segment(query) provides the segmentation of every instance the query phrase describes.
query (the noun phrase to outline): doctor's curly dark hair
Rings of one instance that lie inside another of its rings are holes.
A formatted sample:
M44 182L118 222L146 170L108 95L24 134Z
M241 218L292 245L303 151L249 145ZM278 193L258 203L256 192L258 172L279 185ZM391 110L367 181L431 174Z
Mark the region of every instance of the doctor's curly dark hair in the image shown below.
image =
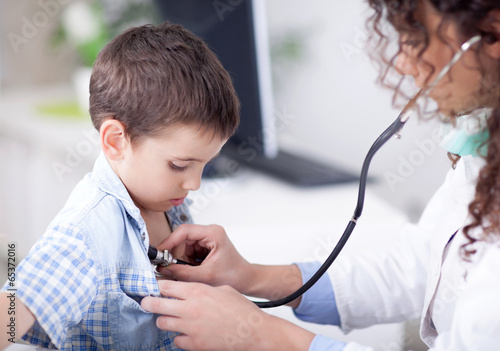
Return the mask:
M489 139L485 166L481 170L477 181L475 197L468 207L472 220L463 230L469 242L461 247L462 257L467 260L476 252L472 244L478 241L495 241L500 237L500 59L496 64L496 70L486 69L480 53L485 44L490 44L500 40L499 22L500 0L367 0L374 12L367 24L371 37L369 43L373 46L372 57L380 66L379 80L381 84L394 90L393 102L396 106L399 99L407 100L409 96L404 91L401 77L395 70L396 59L401 50L401 40L397 47L393 47L394 37L404 33L409 38L423 44L417 57L422 60L422 56L429 44L429 34L419 16L421 7L426 3L431 4L443 17L437 35L446 42L441 31L445 28L447 23L454 23L458 25L460 38L463 42L476 35L482 35L484 40L472 50L476 51L482 77L482 83L475 96L471 96L470 107L477 107L477 101L486 98L495 102L493 113L488 119ZM437 115L437 110L429 111L424 107L419 109L420 116ZM450 155L455 164L459 157L455 155ZM427 62L433 73L435 68ZM393 76L400 77L394 81Z

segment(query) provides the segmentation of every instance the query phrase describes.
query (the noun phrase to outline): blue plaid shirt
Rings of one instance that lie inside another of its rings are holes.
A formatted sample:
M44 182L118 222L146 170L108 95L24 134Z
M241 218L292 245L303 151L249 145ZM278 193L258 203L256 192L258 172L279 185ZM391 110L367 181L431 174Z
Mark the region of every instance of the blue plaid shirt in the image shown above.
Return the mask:
M149 295L160 296L155 274L147 256L149 241L145 223L121 181L111 168L105 157L101 154L96 161L94 168L75 188L63 209L50 224L48 229L17 268L16 286L17 295L36 317L36 322L23 338L27 342L47 348L72 350L176 350L173 340L175 333L159 330L156 326L156 315L144 311L140 305L141 298ZM182 223L192 223L187 206L183 204L168 211L167 215L173 230ZM1 290L6 291L7 285Z

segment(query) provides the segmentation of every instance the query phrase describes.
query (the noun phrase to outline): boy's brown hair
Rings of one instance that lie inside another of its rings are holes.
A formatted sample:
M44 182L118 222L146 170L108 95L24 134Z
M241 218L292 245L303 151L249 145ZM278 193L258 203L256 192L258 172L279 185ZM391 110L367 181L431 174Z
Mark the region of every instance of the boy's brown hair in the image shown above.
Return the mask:
M239 101L230 77L216 56L205 44L202 40L189 31L178 25L164 23L158 26L147 25L129 29L111 41L99 54L94 65L90 83L90 113L94 126L99 130L102 123L109 118L114 118L125 125L127 135L132 143L145 136L155 137L168 126L179 124L197 125L203 130L225 139L233 134L239 122Z

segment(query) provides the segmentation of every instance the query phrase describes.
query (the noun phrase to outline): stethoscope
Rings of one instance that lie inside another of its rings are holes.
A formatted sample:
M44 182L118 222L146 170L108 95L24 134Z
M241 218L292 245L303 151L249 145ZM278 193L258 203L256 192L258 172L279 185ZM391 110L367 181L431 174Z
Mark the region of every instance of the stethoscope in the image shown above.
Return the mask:
M345 245L354 229L362 213L366 187L369 166L374 155L392 136L400 137L399 133L415 108L419 99L426 97L449 71L471 47L482 39L482 35L477 35L464 42L449 62L440 72L428 87L417 92L404 107L395 121L378 137L369 150L363 162L359 184L357 203L352 217L348 223L344 232L329 256L313 276L297 290L288 296L277 300L253 302L260 308L268 308L281 306L291 302L298 298L314 285L333 263ZM161 251L151 246L148 251L148 256L153 264L167 265L172 263L185 264L191 264L186 262L175 259L168 251ZM496 41L496 38L491 39L489 37L485 40L489 43Z

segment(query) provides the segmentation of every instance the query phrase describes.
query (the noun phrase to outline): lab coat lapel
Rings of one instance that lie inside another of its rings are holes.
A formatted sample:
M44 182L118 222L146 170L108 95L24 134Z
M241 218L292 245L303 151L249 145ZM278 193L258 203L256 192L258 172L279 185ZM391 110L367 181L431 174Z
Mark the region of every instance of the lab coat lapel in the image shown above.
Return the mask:
M454 173L453 184L448 190L450 192L446 198L448 199L441 210L442 218L437 224L431 242L431 259L427 281L426 292L422 317L422 323L421 336L428 345L431 345L437 334L431 322L431 317L429 307L431 302L435 295L437 287L441 274L441 270L444 250L453 234L460 230L466 223L468 212L468 204L472 201L475 191L475 185L478 173L483 163L482 159L466 156L460 161Z

